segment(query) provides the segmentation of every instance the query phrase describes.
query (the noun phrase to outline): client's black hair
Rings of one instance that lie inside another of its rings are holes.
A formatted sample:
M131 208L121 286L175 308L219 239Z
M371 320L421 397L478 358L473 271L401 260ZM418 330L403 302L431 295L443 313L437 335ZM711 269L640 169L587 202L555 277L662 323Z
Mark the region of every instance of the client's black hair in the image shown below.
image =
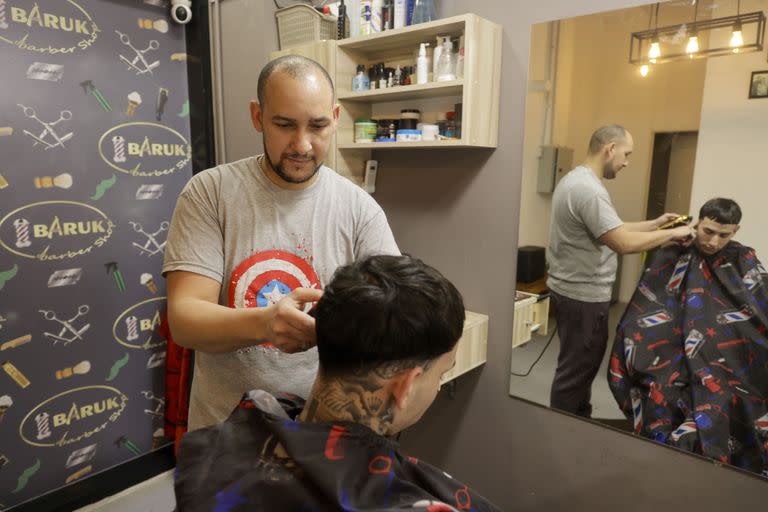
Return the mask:
M411 367L424 365L453 349L462 334L465 314L462 297L453 284L433 268L410 256L379 255L369 257L338 269L325 289L315 311L317 340L321 372L329 376L375 369L396 362L414 363Z
M713 198L706 202L701 208L699 214L699 219L709 218L721 224L739 224L742 214L740 207L735 201L725 198Z

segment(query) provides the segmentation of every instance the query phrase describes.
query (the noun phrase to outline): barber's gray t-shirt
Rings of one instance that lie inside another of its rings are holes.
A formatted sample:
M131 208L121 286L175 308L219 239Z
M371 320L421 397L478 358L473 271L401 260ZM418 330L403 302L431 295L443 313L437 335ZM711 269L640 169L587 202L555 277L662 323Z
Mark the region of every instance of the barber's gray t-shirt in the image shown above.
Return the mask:
M607 189L589 167L579 166L567 173L557 186L553 194L550 233L547 260L549 267L548 287L560 295L585 302L605 302L610 300L612 286L616 278L617 256L610 248L599 241L599 237L623 224L612 205Z
M324 166L319 169L318 179L307 189L296 191L284 190L272 183L260 168L255 156L201 172L193 177L179 196L168 235L162 272L190 271L222 282L219 303L231 307L262 307L276 302L298 287L323 289L338 267L369 255L400 254L384 214L378 204L358 186ZM287 354L269 346L252 346L229 353L195 352L195 368L190 400L189 429L200 428L226 419L245 392L253 389L290 392L307 398L317 371L318 360L316 348L297 354Z

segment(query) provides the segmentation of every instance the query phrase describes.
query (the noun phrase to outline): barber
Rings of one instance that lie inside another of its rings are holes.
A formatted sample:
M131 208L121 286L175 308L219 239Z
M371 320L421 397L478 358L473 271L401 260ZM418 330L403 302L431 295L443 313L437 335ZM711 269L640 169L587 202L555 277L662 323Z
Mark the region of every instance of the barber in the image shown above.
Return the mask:
M693 228L686 226L665 230L657 228L676 218L678 214L666 213L654 220L626 224L619 218L602 180L614 179L628 164L628 159L633 150L633 138L625 128L617 125L605 125L592 133L587 157L581 165L572 170L560 181L553 194L550 234L547 256L549 271L547 285L551 292L560 342L557 370L551 387L550 406L584 417L591 417L591 386L602 361L607 345L610 298L617 271L617 254L632 254L649 250L671 241L680 242L690 241L695 235Z

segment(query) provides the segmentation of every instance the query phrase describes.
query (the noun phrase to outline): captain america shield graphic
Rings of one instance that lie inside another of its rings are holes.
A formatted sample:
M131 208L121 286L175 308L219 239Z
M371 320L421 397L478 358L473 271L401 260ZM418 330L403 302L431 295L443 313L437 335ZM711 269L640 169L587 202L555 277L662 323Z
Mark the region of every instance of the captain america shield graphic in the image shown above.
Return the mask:
M228 303L229 307L240 308L265 307L276 303L297 288L311 288L320 289L320 284L316 272L306 260L286 251L271 250L254 254L245 260L236 267L232 274L229 285Z

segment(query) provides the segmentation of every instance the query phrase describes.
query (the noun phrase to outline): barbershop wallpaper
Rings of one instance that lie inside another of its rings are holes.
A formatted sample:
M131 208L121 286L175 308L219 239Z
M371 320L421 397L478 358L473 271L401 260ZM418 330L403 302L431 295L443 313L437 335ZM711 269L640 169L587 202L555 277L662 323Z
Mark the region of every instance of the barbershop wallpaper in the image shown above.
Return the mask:
M160 272L169 221L179 192L191 175L189 114L184 29L170 21L167 0L0 0L0 263L0 511L92 475L163 446L165 339L158 332L165 309L165 287Z

